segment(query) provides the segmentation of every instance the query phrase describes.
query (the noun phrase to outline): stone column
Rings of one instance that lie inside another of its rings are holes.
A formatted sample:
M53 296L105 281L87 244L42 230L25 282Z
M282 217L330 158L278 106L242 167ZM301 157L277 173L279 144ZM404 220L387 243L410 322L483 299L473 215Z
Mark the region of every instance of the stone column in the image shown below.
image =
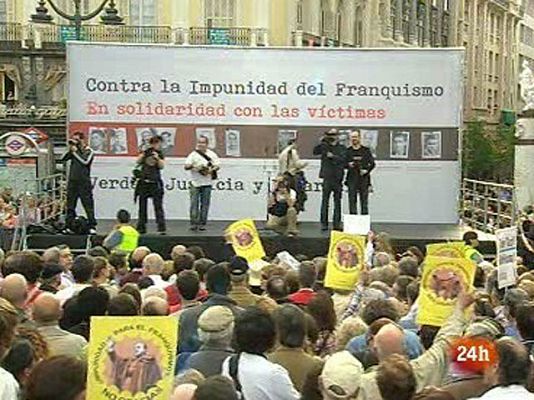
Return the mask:
M391 2L397 0L384 0L383 5L384 3L383 9L379 5L379 11L381 11L385 14L383 15L384 19L382 22L383 26L381 32L382 32L382 36L387 39L391 39L393 35L393 27L391 17ZM377 2L380 0L376 0Z
M424 42L423 40L424 47L430 47L431 22L431 18L432 0L426 0L425 5L425 10L424 31Z
M534 114L534 110L529 110L524 112L520 115L516 125L518 141L515 147L514 185L516 190L517 204L520 209L524 208L525 206L534 204Z
M444 47L447 45L443 43L442 44L443 22L443 16L444 0L438 0L437 5L437 23L436 21L437 28L436 26L437 43L441 45L438 47Z
M404 42L402 25L403 19L403 0L396 0L396 10L395 14L396 28L394 34L395 41Z
M416 0L412 0L410 4L411 4L410 13L410 35L409 40L411 44L416 45L417 43L417 36L418 32L417 25L418 20L417 17L417 11L418 1Z

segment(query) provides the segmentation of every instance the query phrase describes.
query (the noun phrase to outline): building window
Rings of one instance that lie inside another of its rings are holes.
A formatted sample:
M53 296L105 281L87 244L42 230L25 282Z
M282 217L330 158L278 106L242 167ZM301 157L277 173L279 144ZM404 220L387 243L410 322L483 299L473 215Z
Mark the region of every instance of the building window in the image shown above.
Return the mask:
M234 26L235 16L235 0L205 0L204 14L205 18L205 27L230 27Z
M136 26L156 26L156 0L131 0L130 5L130 24Z
M7 3L6 5L7 0L0 0L0 22L7 22Z

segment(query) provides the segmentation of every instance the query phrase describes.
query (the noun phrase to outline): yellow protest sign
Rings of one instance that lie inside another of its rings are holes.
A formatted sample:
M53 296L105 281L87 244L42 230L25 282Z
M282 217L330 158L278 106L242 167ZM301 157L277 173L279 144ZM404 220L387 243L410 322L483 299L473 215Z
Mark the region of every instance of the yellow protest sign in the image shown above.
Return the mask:
M157 399L166 400L170 398L173 389L178 331L178 320L173 317L92 317L90 339L88 351L88 376L87 399L119 399L130 400Z
M463 242L448 242L444 243L439 243L431 244L427 245L427 256L443 257L452 258L465 258L466 246Z
M251 219L245 219L233 223L227 228L226 233L231 237L233 248L236 254L246 259L249 263L262 258L266 255L260 238L253 220Z
M352 290L357 282L364 263L365 237L334 231L331 234L326 273L325 280L325 287L343 290Z
M418 324L423 325L442 326L452 313L456 304L458 295L464 287L468 292L472 290L476 267L473 263L464 258L450 258L429 256L425 259L420 291L418 302L419 307L417 321Z

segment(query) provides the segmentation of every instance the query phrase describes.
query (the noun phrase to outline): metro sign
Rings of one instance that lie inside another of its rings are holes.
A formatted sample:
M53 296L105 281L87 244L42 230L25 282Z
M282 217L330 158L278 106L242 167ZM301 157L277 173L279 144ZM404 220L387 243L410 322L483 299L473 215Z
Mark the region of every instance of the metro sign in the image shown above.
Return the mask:
M37 144L39 144L47 140L48 140L49 136L47 134L40 130L34 127L30 127L24 131L24 133L31 137Z
M21 156L26 151L27 147L26 141L21 137L14 135L9 137L6 141L5 147L8 154L12 156Z

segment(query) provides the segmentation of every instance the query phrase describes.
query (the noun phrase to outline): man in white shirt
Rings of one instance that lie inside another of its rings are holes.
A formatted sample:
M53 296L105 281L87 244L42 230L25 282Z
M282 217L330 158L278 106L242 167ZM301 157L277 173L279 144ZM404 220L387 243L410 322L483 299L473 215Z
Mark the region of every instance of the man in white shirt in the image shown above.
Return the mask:
M190 218L191 230L195 231L198 230L205 231L211 198L212 182L217 179L217 173L220 167L218 155L208 148L208 138L205 136L200 136L197 141L197 146L195 150L189 154L185 162L185 169L191 172L190 205Z
M269 361L264 354L275 346L276 336L275 323L269 314L257 307L249 307L236 319L234 333L236 346L242 351L238 355L228 357L223 363L221 374L233 380L236 387L245 399L264 400L295 400L300 399L300 395L293 385L287 370L281 366Z
M534 393L527 391L526 387L532 363L527 348L518 341L509 337L505 337L496 341L497 362L484 371L484 382L487 382L493 388L486 392L481 397L471 400L534 400Z

